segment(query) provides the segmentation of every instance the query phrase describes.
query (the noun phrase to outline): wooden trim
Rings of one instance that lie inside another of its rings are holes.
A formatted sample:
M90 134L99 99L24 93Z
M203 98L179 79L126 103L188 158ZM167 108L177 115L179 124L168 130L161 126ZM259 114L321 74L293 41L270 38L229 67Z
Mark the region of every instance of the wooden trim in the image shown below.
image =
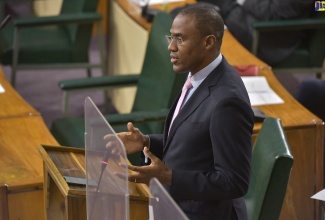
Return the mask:
M0 220L9 220L8 204L7 201L8 201L7 194L7 187L6 185L2 185L1 187L0 185Z
M324 174L323 176L324 170L324 122L320 123L316 123L316 152L315 159L316 157L315 169L316 177L322 177L320 178L316 178L316 192L321 191L324 187ZM316 203L315 213L316 219L322 219L323 215L324 215L321 210L321 205L320 207L321 202L317 200Z

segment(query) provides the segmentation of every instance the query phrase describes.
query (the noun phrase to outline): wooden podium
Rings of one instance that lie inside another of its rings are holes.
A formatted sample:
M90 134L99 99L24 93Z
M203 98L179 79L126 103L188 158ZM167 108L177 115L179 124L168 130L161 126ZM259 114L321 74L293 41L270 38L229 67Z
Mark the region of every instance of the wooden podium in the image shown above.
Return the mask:
M68 176L80 178L86 178L85 157L85 150L83 149L57 146L51 146L44 145L37 147L40 153L44 163L44 199L45 203L47 220L87 220L86 207L86 185L79 185L67 183L63 176ZM149 219L148 206L148 200L149 190L146 185L142 184L129 183L130 213L130 219L138 220L139 219Z

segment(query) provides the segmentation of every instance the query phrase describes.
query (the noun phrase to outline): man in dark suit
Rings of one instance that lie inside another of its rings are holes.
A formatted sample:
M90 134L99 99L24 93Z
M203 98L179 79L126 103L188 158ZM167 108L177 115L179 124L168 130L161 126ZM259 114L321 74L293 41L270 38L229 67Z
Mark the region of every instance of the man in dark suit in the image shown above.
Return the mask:
M193 87L188 91L178 115L172 120L180 95L174 102L165 123L164 134L143 135L131 122L127 124L129 132L123 132L118 134L125 146L127 154L144 150L144 154L152 161L149 165L139 167L130 165L129 169L137 172L129 175L129 181L148 184L151 178L155 177L163 184L180 207L190 219L247 219L246 208L242 197L248 189L252 148L251 138L254 121L253 114L247 92L239 75L220 53L224 27L223 19L214 8L198 5L182 10L174 19L170 32L171 36L166 36L169 42L168 49L170 53L174 71L178 73L189 72L189 77Z
M222 15L226 25L229 30L239 42L249 50L252 50L253 34L253 28L252 24L257 21L283 20L288 19L294 19L310 17L313 15L315 0L225 0L199 0L199 1L212 3L218 6ZM259 39L259 43L257 56L271 66L278 64L289 56L303 43L305 36L305 30L298 30L294 31L268 32L261 32Z

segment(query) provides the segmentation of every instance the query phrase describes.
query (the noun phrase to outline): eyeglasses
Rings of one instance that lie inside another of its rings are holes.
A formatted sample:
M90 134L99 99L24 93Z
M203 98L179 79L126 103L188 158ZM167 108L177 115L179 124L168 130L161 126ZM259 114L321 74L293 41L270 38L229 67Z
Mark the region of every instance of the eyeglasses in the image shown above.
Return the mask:
M176 42L177 45L181 45L183 43L183 39L181 37L173 36L165 35L166 38L169 44L173 43L172 42L172 41Z
M174 41L175 41L177 45L178 46L183 44L184 43L184 39L183 41L182 37L174 36L165 35L166 38L169 44L171 44L173 40ZM205 35L207 36L193 37L190 38L202 38L210 35Z

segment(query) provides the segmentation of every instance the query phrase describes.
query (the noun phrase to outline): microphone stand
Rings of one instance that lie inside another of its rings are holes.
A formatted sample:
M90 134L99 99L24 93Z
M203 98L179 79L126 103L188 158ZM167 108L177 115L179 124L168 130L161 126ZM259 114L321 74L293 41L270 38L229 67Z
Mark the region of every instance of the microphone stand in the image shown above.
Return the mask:
M97 194L99 189L103 174L106 168L108 163L109 155L110 151L108 150L106 150L104 154L104 155L101 166L101 171L97 186L95 193L95 197L93 202L92 205L91 210L90 208L89 220L91 220L91 218L97 198Z

